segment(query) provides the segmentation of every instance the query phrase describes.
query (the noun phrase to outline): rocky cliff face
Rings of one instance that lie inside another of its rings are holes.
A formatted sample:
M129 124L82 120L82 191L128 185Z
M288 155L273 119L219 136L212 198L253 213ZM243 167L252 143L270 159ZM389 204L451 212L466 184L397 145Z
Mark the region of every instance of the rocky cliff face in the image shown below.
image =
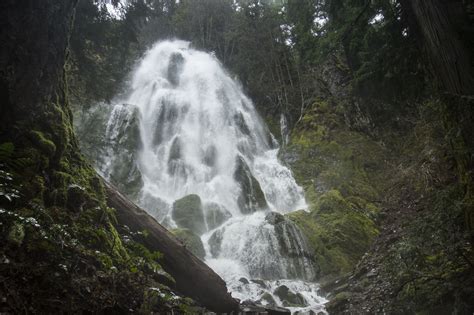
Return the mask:
M311 212L300 211L289 214L288 218L297 224L311 243L315 260L319 267L318 275L330 299L328 310L330 314L394 313L413 314L419 312L437 313L454 312L467 315L472 309L472 282L471 278L473 257L468 234L463 227L464 209L472 202L465 197L455 167L458 142L447 126L443 107L466 102L442 98L409 100L396 106L354 96L351 90L351 79L341 57L333 56L315 72L313 104L307 108L290 133L290 141L280 156L292 169L299 183L304 186Z
M315 90L312 105L305 110L304 114L290 133L290 141L280 156L291 167L296 177L303 186L310 205L310 213L302 211L289 214L288 218L297 224L311 242L314 249L314 256L319 268L318 276L323 279L339 276L350 271L370 246L378 231L375 221L380 210L380 196L384 188L379 184L385 167L386 150L362 130L369 130L371 126L370 119L360 111L357 101L350 94L350 77L341 57L333 56L316 72L314 80Z

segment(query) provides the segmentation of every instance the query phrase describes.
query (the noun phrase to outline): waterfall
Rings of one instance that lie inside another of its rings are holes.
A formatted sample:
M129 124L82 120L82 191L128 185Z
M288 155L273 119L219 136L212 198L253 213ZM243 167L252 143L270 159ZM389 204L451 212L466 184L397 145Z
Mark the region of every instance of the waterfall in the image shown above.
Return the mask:
M297 227L282 215L292 211L306 208L303 190L295 181L290 170L278 161L278 144L239 85L213 55L190 48L189 43L182 41L165 41L157 44L147 52L133 73L127 97L116 104L111 111L105 128L106 150L99 167L103 175L115 181L121 181L141 206L168 228L186 228L201 238L205 251L205 260L227 283L234 296L243 299L250 299L303 309L307 306L320 311L325 300L317 294L317 285L313 283L316 267L313 263L308 243ZM282 286L302 301L290 303L278 293Z

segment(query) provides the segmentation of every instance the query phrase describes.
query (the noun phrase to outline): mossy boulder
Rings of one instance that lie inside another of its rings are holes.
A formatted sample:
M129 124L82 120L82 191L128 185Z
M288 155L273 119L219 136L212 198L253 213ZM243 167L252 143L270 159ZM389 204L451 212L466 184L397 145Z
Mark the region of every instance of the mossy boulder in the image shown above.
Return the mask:
M209 202L204 204L204 209L207 226L209 230L213 230L221 225L230 218L232 217L232 214L223 206L219 204L211 202Z
M242 156L238 156L236 162L236 167L234 173L234 178L240 186L241 190L240 194L237 201L240 211L245 214L251 213L259 210L269 208L264 194L259 183L256 179L252 174L249 167Z
M199 258L203 260L205 256L205 250L202 242L199 236L195 234L191 231L188 229L174 229L170 231L186 246L186 248Z
M201 235L207 231L201 199L198 195L192 194L177 200L173 203L172 216L173 219L179 228L184 228L188 229L197 235Z

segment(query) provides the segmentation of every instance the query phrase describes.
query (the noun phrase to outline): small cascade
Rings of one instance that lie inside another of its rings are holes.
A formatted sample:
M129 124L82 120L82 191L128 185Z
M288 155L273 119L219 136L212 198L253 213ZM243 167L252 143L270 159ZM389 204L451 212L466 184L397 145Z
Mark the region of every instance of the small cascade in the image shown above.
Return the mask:
M324 299L317 294L318 286L314 283L316 267L313 262L309 246L301 231L282 214L306 208L303 190L296 183L289 169L278 161L278 144L256 111L252 102L243 92L241 87L225 70L216 58L210 54L192 49L186 41L166 41L157 44L149 50L133 73L128 97L113 107L106 126L106 153L99 167L104 177L123 183L129 194L156 219L170 229L179 228L188 230L201 238L205 251L205 260L227 283L236 298L259 301L264 304L276 304L301 309L323 310Z

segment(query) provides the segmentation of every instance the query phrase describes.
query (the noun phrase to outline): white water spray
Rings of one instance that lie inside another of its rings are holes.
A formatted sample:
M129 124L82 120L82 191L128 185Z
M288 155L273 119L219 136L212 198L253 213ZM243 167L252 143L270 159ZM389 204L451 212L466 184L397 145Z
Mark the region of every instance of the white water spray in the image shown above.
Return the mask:
M295 225L280 215L306 207L302 189L296 183L290 171L277 160L278 145L238 83L226 72L216 58L207 53L191 49L189 43L181 41L165 41L158 44L148 51L134 73L128 98L113 109L107 126L106 137L113 147L124 136L122 131L132 129L129 125L137 115L140 145L136 146L135 162L141 181L138 202L158 220L170 228L181 227L173 208L173 202L190 194L199 195L204 226L194 232L200 235L206 251L206 262L223 277L235 297L269 303L261 297L267 292L279 305L283 303L274 292L278 286L284 285L304 296L306 308L322 311L325 300L317 294L317 285L309 282L315 278L315 268L305 239ZM109 151L100 171L107 177L112 177L117 160L117 149ZM247 280L264 279L256 282Z

